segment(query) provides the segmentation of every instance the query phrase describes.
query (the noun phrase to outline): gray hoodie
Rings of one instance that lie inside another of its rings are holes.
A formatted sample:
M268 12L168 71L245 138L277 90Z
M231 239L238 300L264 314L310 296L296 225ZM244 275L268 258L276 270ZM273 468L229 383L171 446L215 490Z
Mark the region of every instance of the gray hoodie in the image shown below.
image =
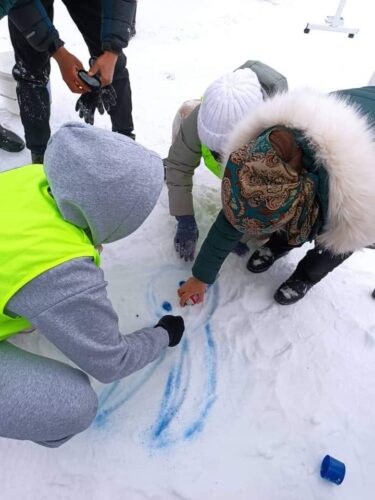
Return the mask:
M84 229L90 236L94 244L108 243L125 237L137 229L149 215L157 201L163 184L163 167L161 159L155 154L125 136L79 123L67 123L50 140L45 157L45 171L53 196L64 219ZM69 358L82 369L102 382L110 382L121 378L141 368L158 357L168 344L169 340L168 334L164 328L145 328L125 336L119 332L118 318L107 296L103 272L88 258L78 258L62 264L35 278L21 289L8 303L6 310L8 314L25 317Z

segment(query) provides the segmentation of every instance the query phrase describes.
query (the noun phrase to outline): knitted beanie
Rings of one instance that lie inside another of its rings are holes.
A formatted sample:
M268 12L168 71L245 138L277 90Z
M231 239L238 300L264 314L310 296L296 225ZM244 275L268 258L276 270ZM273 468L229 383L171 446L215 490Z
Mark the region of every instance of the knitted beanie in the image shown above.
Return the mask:
M222 154L227 139L236 124L248 113L255 109L263 100L263 96L260 84L256 74L249 68L243 68L225 75L215 81L209 86L204 94L198 115L198 133L201 143L208 147L212 151Z

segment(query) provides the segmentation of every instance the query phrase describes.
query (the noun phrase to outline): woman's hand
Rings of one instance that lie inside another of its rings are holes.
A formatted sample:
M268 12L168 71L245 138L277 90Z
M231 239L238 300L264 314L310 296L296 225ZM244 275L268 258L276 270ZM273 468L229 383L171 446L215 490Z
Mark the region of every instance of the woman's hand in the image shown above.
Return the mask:
M184 283L178 290L178 295L180 298L179 302L181 306L185 306L187 300L192 296L196 299L196 303L202 303L204 300L204 296L207 289L208 285L194 277L190 277L187 282Z

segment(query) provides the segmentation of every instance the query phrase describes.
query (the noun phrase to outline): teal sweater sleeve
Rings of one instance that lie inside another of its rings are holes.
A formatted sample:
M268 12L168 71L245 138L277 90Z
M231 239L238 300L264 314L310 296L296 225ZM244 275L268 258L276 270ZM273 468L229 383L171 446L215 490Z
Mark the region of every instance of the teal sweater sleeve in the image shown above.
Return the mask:
M243 233L234 228L225 217L223 211L221 210L216 220L212 226L205 240L195 261L192 271L194 277L205 283L209 284L213 284L224 261L228 255L234 248L241 238Z

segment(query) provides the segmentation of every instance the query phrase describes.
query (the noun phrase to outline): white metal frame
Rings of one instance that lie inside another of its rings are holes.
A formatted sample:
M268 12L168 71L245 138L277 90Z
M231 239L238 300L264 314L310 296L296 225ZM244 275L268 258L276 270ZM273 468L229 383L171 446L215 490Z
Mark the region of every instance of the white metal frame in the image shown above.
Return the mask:
M319 30L337 32L347 33L350 38L353 38L355 34L359 33L359 28L350 28L344 26L344 18L342 17L342 13L347 0L340 0L336 12L334 16L327 16L325 20L325 25L314 24L308 23L304 31L305 33L309 33L311 29L315 29Z

